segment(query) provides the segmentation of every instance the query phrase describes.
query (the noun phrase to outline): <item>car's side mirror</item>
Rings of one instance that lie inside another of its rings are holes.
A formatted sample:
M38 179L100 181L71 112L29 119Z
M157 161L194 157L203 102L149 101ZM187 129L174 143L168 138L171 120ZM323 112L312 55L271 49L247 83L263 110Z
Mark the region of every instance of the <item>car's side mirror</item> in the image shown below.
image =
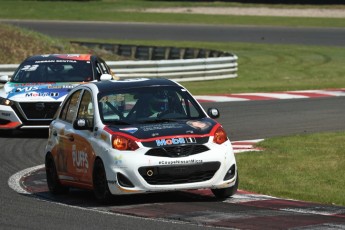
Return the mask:
M0 83L4 83L8 82L9 78L9 76L7 75L2 75L4 76L0 76Z
M73 128L77 130L92 130L92 126L91 128L89 121L87 119L83 118L79 118L75 120L74 120L73 124Z
M103 74L100 76L100 80L103 81L108 80L112 80L113 78L111 74Z
M220 113L218 109L216 108L210 108L207 110L207 114L212 118L215 119L220 117Z

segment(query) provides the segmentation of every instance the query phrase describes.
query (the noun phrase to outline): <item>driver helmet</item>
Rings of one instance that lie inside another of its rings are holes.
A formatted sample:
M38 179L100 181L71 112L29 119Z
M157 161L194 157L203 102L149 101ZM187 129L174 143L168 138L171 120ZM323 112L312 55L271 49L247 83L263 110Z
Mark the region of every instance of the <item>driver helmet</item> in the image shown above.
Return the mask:
M150 99L149 106L152 113L160 113L164 111L168 110L168 97L165 92L158 92Z
M52 71L58 73L56 72L60 72L64 70L64 65L61 63L51 63L49 66L49 67Z

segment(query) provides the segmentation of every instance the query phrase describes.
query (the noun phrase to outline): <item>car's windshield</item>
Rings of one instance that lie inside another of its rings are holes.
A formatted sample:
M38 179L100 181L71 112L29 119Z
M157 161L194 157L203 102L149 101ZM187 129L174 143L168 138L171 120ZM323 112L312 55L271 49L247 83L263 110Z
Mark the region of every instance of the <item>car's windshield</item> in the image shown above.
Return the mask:
M178 87L170 87L158 86L156 87L147 87L132 89L125 91L114 92L101 94L99 97L99 103L100 115L103 122L107 124L121 124L144 123L166 122L179 120L180 119L193 119L205 117L204 113L200 107L185 89Z
M15 73L11 79L11 82L24 83L52 82L78 82L89 81L93 80L92 68L89 61L69 60L42 60L38 61L29 61L22 63Z

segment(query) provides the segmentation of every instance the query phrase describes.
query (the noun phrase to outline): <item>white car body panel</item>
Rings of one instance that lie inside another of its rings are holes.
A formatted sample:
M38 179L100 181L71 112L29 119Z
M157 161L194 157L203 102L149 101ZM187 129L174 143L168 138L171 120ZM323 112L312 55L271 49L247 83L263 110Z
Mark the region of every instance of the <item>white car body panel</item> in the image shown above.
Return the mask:
M94 130L74 130L72 124L64 121L58 117L50 124L50 136L45 151L53 155L57 165L59 178L64 185L78 185L84 183L85 187L92 189L92 172L95 159L100 158L104 165L109 189L112 195L126 195L139 193L197 189L221 189L233 187L237 182L237 168L236 161L231 143L228 139L221 144L215 144L213 133L217 128L221 128L220 124L208 117L202 118L200 122L209 124L208 131L201 131L195 127L188 126L184 120L171 123L136 124L111 128L103 123L99 115L100 111L95 100L98 98L99 89L92 83L73 89L70 95L82 87L86 91L91 91L94 105ZM207 164L219 164L219 167L209 179L199 179L195 181L169 184L161 183L156 184L148 182L138 168L149 167L146 173L152 168L154 176L160 170L163 175L169 174L167 168L173 170L175 175L183 174L189 170L197 170ZM149 150L163 148L188 146L188 139L193 144L201 145L209 149L199 153L178 157L156 156L147 154ZM113 148L112 139L114 135L122 135L134 139L139 148L135 150L118 150ZM68 153L63 154L71 156L63 166L59 165L58 150L62 145ZM134 186L124 186L120 184L119 174L123 174ZM223 180L232 166L235 170L231 178ZM59 170L66 165L66 171ZM141 134L151 136L148 138L141 136ZM73 135L73 141L67 140Z

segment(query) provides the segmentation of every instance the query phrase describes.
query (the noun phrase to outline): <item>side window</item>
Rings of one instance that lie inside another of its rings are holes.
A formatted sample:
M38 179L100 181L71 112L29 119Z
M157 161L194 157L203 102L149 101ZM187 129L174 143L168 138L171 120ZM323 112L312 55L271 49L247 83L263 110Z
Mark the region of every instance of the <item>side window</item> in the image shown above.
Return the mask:
M98 62L96 62L95 65L96 69L95 67L96 71L97 74L96 79L99 80L101 75L102 75L102 70Z
M100 65L103 71L103 73L111 74L110 73L110 72L105 63L103 62L99 62Z
M97 72L101 75L102 74L111 74L111 72L109 68L105 62L106 61L104 61L101 59L97 59L95 63L96 65Z
M90 127L93 127L93 123L94 113L92 99L91 93L88 91L84 91L79 108L77 118L83 118L87 120Z
M200 117L201 112L196 108L198 107L187 98L181 98L182 108L183 106L184 113L186 113L188 117L192 118L196 118Z
M127 116L129 110L132 109L135 102L131 103L133 99L133 96L129 94L109 94L111 95L106 95L100 99L99 103L99 107L101 115L103 121L108 122L117 121ZM128 107L130 107L130 109L126 109L126 103L129 103Z
M78 107L78 100L80 96L82 90L79 90L74 93L74 94L70 96L64 105L64 106L62 109L62 111L59 118L66 121L70 123L72 123L76 115Z

